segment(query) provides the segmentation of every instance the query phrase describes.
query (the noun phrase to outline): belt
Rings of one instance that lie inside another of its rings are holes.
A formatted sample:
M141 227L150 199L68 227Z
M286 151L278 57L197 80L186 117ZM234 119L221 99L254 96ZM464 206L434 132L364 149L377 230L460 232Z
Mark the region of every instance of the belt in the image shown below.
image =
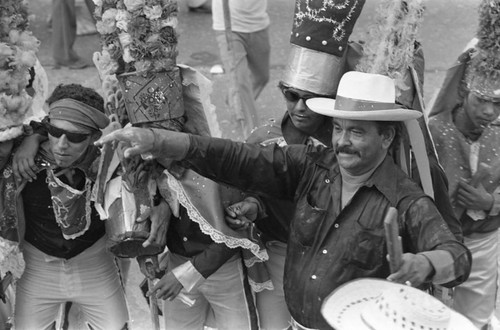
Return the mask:
M309 328L304 326L299 323L294 319L292 317L291 322L292 330L319 330L317 329Z

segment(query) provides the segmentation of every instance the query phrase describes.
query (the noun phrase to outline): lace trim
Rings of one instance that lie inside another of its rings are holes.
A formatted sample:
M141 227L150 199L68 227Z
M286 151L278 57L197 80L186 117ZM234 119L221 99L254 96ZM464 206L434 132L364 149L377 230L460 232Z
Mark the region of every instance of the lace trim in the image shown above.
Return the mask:
M270 290L270 291L274 290L274 287L271 280L268 280L262 283L257 283L251 279L249 277L248 279L249 283L253 291L259 293L257 292L261 292L265 290Z
M254 256L250 258L245 258L244 261L246 267L249 268L255 265L255 263L260 262L264 261L263 260L255 256ZM267 250L265 250L266 252L267 255Z
M19 279L23 273L25 268L25 263L22 252L20 251L18 243L10 241L0 237L0 269L3 274L8 271L11 272L15 280Z
M166 170L165 171L168 178L168 185L174 190L181 205L185 207L191 220L192 220L199 224L201 230L204 234L209 235L214 242L219 243L223 243L230 248L234 248L241 247L251 251L259 260L264 261L268 259L268 255L266 250L261 250L258 244L252 242L246 238L237 238L228 236L222 233L211 226L209 222L205 219L191 202L184 189L178 180Z

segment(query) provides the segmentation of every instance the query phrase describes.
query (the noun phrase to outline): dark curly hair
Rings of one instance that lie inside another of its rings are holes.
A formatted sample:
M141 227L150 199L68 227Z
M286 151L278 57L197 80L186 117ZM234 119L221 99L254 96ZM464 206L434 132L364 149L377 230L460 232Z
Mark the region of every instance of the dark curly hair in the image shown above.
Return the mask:
M104 100L101 95L97 93L94 89L83 86L79 84L59 84L54 90L46 102L50 105L54 102L62 99L69 98L79 101L95 108L99 110L104 113L105 112L104 105Z

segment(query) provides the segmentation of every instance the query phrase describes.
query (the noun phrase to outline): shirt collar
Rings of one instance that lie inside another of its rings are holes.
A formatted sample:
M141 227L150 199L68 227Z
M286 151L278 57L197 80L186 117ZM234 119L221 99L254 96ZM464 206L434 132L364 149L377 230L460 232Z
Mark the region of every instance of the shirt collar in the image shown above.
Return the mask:
M396 193L397 181L394 174L398 167L395 164L391 156L388 155L373 173L373 174L362 186L372 187L374 186L378 190L390 201L391 205L397 205L398 198ZM333 150L331 149L327 149L331 152L324 152L324 148L323 151L309 152L308 156L315 164L328 170L330 178L334 178L340 174L338 163Z

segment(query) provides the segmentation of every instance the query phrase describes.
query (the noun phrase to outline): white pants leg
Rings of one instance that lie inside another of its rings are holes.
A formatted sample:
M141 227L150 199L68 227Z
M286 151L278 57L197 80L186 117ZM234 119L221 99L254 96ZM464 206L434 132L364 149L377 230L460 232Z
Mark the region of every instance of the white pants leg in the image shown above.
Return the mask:
M473 322L476 327L480 328L489 323L495 309L496 294L497 290L498 264L498 231L485 234L475 234L464 238L464 243L470 250L472 254L472 266L470 276L466 282L456 287L454 291L454 302L453 306L455 310L466 316Z
M68 260L49 256L28 243L25 244L24 253L26 268L17 286L15 313L15 327L19 330L46 329L55 321L59 307L63 302L70 301L80 306L86 322L90 324L93 329L114 330L122 329L129 318L124 292L120 282L117 269L112 256L105 250L105 238L102 238L92 246L75 257Z

